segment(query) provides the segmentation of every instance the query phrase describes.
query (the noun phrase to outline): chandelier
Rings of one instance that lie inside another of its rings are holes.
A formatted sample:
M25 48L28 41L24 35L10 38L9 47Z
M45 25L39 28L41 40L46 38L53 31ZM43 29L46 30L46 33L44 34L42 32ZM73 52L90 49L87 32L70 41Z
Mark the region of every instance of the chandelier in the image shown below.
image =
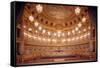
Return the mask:
M36 9L38 13L40 13L44 10L43 9L42 5L38 4L37 6L36 4Z

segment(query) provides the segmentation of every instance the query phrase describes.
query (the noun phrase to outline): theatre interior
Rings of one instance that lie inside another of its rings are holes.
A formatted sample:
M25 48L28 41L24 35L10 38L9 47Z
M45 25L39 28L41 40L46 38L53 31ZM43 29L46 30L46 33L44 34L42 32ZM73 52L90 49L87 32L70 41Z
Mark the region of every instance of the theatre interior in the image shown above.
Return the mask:
M40 64L59 63L63 63L76 62L95 61L97 60L97 27L96 22L97 24L96 13L96 8L94 7L86 6L68 5L47 4L29 3L25 3L23 4L16 4L16 63L17 65L36 64Z

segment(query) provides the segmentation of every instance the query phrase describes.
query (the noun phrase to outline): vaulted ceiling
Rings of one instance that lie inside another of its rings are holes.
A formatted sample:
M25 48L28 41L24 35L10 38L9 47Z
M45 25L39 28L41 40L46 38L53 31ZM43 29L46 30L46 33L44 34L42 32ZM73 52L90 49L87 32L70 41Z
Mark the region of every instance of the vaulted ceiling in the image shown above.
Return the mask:
M24 30L24 35L30 37L34 38L33 39L44 40L44 41L46 40L50 42L51 41L58 41L58 42L62 41L66 43L67 40L67 43L72 40L72 41L77 40L81 39L79 38L84 38L84 37L89 39L90 37L90 30L92 26L91 25L91 20L89 16L88 9L88 7L84 6L76 6L66 5L62 5L46 4L32 4L29 3L25 4L23 11L22 18L22 23ZM31 41L33 41L32 39Z

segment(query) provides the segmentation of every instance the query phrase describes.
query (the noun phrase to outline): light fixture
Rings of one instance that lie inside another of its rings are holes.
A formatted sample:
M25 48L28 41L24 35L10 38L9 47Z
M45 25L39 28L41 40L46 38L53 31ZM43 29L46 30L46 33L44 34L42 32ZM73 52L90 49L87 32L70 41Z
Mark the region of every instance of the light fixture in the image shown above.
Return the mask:
M84 38L82 37L84 36L80 36L80 39Z
M37 28L40 30L42 30L42 27L40 26Z
M50 31L49 33L48 31L48 35L51 35Z
M72 41L76 40L74 39L76 38L72 38Z
M90 32L88 32L87 35L90 35Z
M56 33L52 34L55 36L56 36Z
M58 34L62 33L60 32L62 31L57 31Z
M86 18L84 16L82 19L82 22L86 22Z
M86 30L87 29L83 29L84 33Z
M24 31L24 35L29 37L30 38L33 36L29 34L25 32Z
M78 27L76 27L75 30L78 31Z
M29 33L28 36L30 39L32 37Z
M68 37L67 41L71 41L70 37L69 39Z
M29 19L32 23L34 21L34 17L31 15L30 14Z
M81 27L83 25L80 23L79 22L78 27Z
M87 34L84 34L84 37L87 37Z
M73 35L75 32L75 30L72 30Z
M52 39L53 43L54 42L58 41L56 39Z
M65 42L67 40L63 39L62 38L62 42Z
M30 38L34 37L33 36L25 32L24 31L24 36L28 36Z
M33 36L34 39L38 38L34 36Z
M34 23L34 24L36 28L39 24L36 20Z
M68 32L68 35L70 35L70 32Z
M52 40L50 39L46 39L50 42Z
M42 33L45 33L46 31L47 30L43 29Z
M23 27L24 28L26 28L25 24Z
M26 32L22 33L26 36L27 36L27 33Z
M32 31L32 28L29 28L28 31Z
M58 38L59 37L62 35L58 34Z
M41 40L40 36L39 38L38 36L38 40Z
M36 4L36 9L38 13L41 13L43 10L43 6L39 4L37 6Z
M36 31L35 29L35 33L38 33L37 29Z
M44 38L41 40L46 41L46 39Z
M81 31L78 31L78 33L81 33Z
M65 36L65 33L62 33L62 36Z
M81 10L80 7L76 7L75 10L75 14L78 15L79 15Z
M84 35L82 35L81 34L80 39L83 39L84 37ZM85 35L86 35L86 34L85 33Z

